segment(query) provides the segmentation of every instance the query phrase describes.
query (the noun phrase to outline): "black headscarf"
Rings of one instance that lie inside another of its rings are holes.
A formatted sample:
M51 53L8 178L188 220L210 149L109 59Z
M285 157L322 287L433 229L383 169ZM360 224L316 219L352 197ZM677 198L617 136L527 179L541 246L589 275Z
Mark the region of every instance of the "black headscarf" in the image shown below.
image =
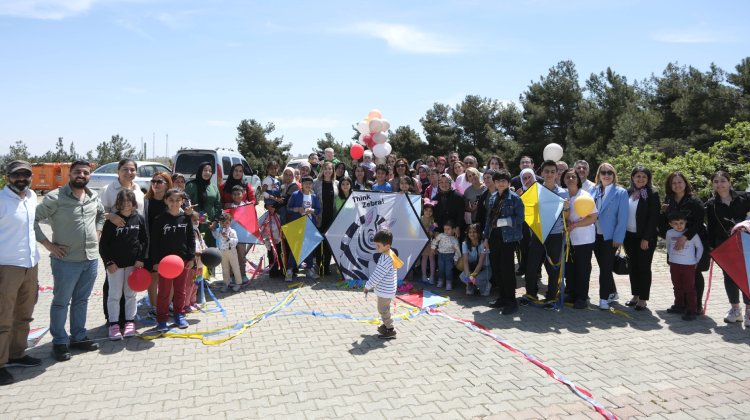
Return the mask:
M197 189L197 195L199 207L202 209L205 209L205 205L207 198L207 189L210 184L210 180L204 180L202 174L203 170L205 166L209 166L213 171L213 165L208 162L203 162L199 165L195 174L195 178L190 182L195 182Z
M244 176L238 180L234 179L233 175L235 167L239 167L245 169L241 163L237 163L232 166L228 175L227 180L224 184L223 189L224 193L228 194L232 194L232 188L236 185L241 185L246 192L247 189L247 185L244 179Z

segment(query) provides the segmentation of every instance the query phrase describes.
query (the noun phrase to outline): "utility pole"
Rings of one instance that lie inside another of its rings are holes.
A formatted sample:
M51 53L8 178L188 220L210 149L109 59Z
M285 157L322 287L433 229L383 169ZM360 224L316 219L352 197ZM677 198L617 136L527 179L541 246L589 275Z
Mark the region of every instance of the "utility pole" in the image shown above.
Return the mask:
M155 158L156 156L155 138L155 132L153 132L152 135L152 150L153 156L151 157Z
M169 141L168 134L166 134L166 142L165 153L165 157L169 158Z

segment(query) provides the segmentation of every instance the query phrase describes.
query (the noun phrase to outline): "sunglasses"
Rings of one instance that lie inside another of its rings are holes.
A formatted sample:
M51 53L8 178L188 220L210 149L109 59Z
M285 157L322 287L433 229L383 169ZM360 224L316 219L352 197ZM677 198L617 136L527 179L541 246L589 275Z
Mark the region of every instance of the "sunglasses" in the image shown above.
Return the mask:
M17 172L9 174L10 177L17 178L30 178L32 177L32 173L24 171L22 172Z
M613 176L615 172L607 170L603 170L598 173L602 176Z
M153 184L159 185L167 183L163 180L159 179L152 179L150 182Z

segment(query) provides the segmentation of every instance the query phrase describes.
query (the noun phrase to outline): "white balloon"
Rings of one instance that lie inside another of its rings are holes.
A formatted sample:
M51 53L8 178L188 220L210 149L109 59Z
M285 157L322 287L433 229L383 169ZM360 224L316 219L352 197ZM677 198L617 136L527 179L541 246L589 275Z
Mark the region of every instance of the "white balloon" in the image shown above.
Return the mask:
M370 120L369 125L369 132L372 133L377 133L381 131L383 131L382 128L382 121L379 119L375 118Z
M360 134L358 139L359 143L360 144L364 146L368 146L367 145L364 139L365 134Z
M387 133L383 132L378 132L373 135L373 141L378 144L386 143L388 139L388 137Z
M357 131L361 133L362 134L367 134L371 131L369 131L369 126L368 122L363 120L364 121L360 121L357 125Z
M386 143L382 143L384 144L376 144L373 148L372 150L375 157L379 158L383 158L387 156L390 152L386 147L386 146L390 146Z
M557 161L561 159L563 155L563 147L556 143L550 143L544 148L543 152L543 156L544 160L548 160Z
M390 124L387 120L383 119L381 120L382 126L381 131L386 132L389 130L391 125Z
M392 151L392 145L391 147L390 143L384 143L383 145L385 146L386 152L386 156L390 155Z

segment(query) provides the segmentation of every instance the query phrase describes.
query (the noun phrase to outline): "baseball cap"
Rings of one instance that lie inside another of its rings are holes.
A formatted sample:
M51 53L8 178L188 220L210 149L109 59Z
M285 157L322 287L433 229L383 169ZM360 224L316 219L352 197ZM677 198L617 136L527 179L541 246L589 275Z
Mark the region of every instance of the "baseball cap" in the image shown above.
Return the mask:
M25 170L32 173L32 167L30 163L26 161L20 160L14 160L9 163L6 168L6 174L12 174L21 171Z

